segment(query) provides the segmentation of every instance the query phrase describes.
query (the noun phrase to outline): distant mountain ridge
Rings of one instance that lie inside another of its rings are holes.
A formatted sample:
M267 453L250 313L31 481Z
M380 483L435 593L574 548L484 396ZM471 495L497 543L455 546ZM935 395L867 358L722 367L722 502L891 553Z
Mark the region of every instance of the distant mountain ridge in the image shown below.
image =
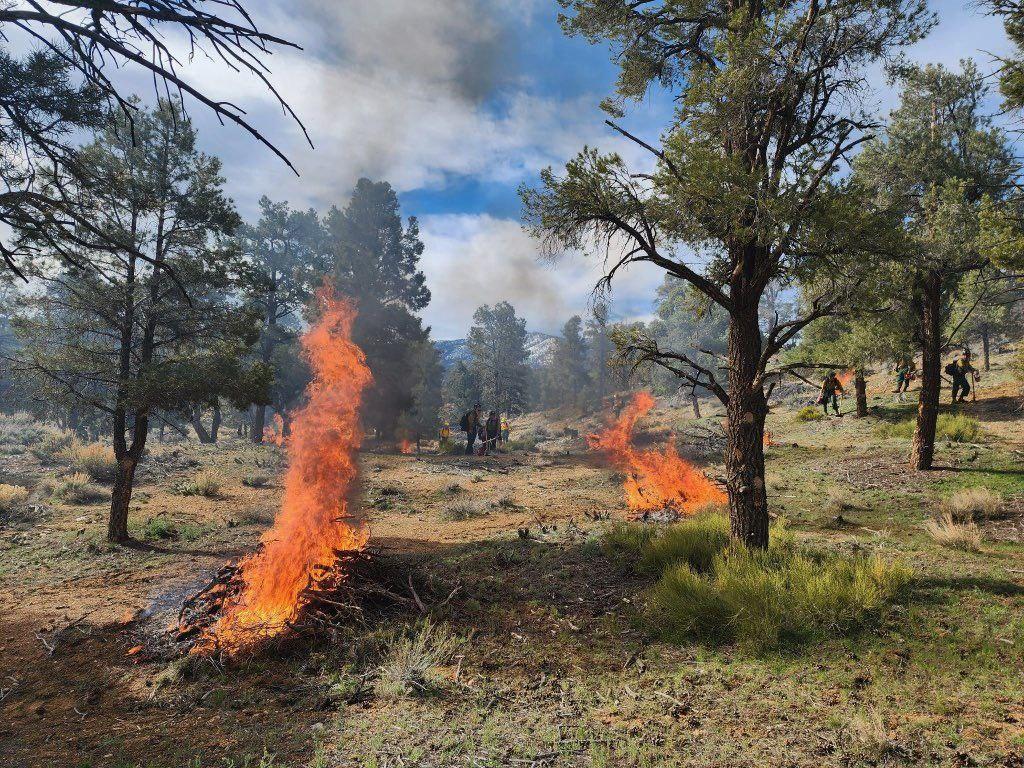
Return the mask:
M541 332L529 331L526 337L526 346L529 356L529 364L533 367L540 367L550 362L553 358L558 337ZM440 340L433 342L441 357L442 365L446 370L458 362L469 362L471 358L466 339Z

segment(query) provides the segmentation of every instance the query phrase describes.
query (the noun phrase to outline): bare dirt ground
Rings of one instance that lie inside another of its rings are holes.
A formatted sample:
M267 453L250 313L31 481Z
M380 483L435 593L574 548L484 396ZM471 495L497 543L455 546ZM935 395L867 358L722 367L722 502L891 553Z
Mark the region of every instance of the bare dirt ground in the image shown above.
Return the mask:
M863 634L768 658L751 658L730 647L672 646L654 641L638 617L645 581L606 556L599 539L611 520L624 517L620 478L564 428L585 435L600 419L534 414L514 425L514 439L539 440L539 449L489 457L403 455L370 444L361 456L362 478L356 506L371 524L373 550L397 598L323 635L226 667L205 661L176 661L137 652L174 619L179 605L226 562L251 549L271 522L281 496L282 451L229 436L216 446L153 443L131 511L138 547L114 548L103 542L106 504L66 505L37 494L25 510L0 522L0 766L348 766L869 765L1024 765L1024 473L1018 392L998 370L976 403L961 409L982 424L978 442L942 444L939 471L916 476L906 469L907 442L881 436L880 426L911 417L914 406L893 403L882 377L873 382L873 417L797 422L798 397L772 410L768 476L773 506L808 543L839 550L866 550L907 561L916 570L913 592L883 624ZM948 493L971 486L989 486L1005 499L999 515L982 523L986 544L979 553L944 550L925 536L920 525ZM380 686L381 672L424 620L417 599L458 646L430 689L397 696ZM646 425L656 437L672 433L712 477L718 473L704 437L721 416L709 402L699 424L683 406L663 402ZM70 469L5 446L0 481L35 488ZM222 480L216 497L181 495L179 485L208 468ZM260 475L270 486L248 487Z

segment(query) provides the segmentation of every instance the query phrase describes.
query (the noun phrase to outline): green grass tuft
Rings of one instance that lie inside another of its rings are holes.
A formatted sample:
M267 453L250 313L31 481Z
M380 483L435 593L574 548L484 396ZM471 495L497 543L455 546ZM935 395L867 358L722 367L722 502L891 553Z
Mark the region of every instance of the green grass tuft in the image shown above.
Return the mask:
M888 564L879 558L855 555L818 554L802 550L784 535L779 543L764 551L750 550L741 546L730 546L716 555L706 573L698 573L687 563L671 564L648 593L647 617L653 631L671 643L695 640L717 643L734 642L752 653L763 653L809 642L814 639L847 634L869 623L896 597L910 579L910 572L899 564Z
M936 439L954 442L975 442L979 436L981 431L979 423L974 419L963 414L940 414L937 419L936 432ZM880 425L877 429L878 434L883 438L896 439L912 439L916 428L916 419L909 419L899 422Z
M803 422L814 422L819 421L825 418L824 414L815 406L808 405L800 409L795 415L795 420Z
M720 514L704 514L668 527L659 535L649 540L643 548L638 563L638 570L643 573L656 576L664 572L668 567L684 562L695 572L702 573L710 569L716 556L729 545L729 520Z

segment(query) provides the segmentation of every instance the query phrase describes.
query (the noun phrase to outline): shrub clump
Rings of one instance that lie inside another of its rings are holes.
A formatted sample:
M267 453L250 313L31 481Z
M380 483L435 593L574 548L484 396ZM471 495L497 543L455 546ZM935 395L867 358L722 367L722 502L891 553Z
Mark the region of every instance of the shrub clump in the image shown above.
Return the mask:
M72 466L78 472L83 472L96 481L103 482L112 482L116 476L117 470L117 461L113 453L112 448L101 443L94 443L72 448Z
M808 405L803 407L796 413L795 418L797 421L806 422L815 422L824 419L824 414L815 406Z
M965 551L978 552L981 548L981 533L977 526L970 517L958 522L949 512L943 512L936 518L926 521L925 529L929 536L940 545Z
M57 482L53 489L52 496L59 501L74 504L86 504L102 500L107 497L106 491L100 487L92 483L89 475L83 472L76 472Z
M656 630L669 640L701 639L712 641L736 642L751 651L763 652L833 633L846 633L863 625L894 599L909 579L909 572L901 566L891 565L876 557L813 555L790 549L762 552L740 547L730 547L715 557L707 574L696 573L689 565L679 564L668 569L649 593L649 616Z
M983 519L994 517L999 513L1003 502L1001 495L983 487L959 489L940 503L940 512L955 521L961 522L979 518Z
M203 529L198 525L185 523L180 524L163 515L147 519L143 525L140 532L143 538L151 540L176 540L193 541L202 535Z
M29 491L24 487L11 484L4 484L0 483L0 514L13 514L21 509L27 502L29 498Z
M50 432L44 435L30 450L33 455L43 463L51 463L67 455L74 441L74 436L71 431L63 432Z
M264 488L270 485L271 479L268 475L262 474L249 474L243 477L242 482L244 486L254 488Z
M485 516L487 513L486 507L478 502L468 501L456 501L449 505L441 514L441 519L447 521L463 521L477 518Z
M799 547L791 536L778 529L768 550L760 551L729 543L725 518L711 516L684 523L655 538L646 547L637 566L649 573L660 573L660 580L647 592L647 618L653 631L672 643L693 640L717 643L733 642L758 654L809 641L817 637L851 632L868 623L895 599L910 579L910 571L900 565L887 563L878 557L816 553Z
M180 485L178 489L180 494L191 496L197 495L209 498L215 498L220 495L222 487L222 481L220 477L217 473L210 471L201 471L193 479Z
M377 692L383 696L397 698L417 693L423 693L440 686L443 680L438 668L450 664L463 644L463 640L442 626L436 626L426 619L412 628L409 632L395 635L389 643L385 660L378 670Z

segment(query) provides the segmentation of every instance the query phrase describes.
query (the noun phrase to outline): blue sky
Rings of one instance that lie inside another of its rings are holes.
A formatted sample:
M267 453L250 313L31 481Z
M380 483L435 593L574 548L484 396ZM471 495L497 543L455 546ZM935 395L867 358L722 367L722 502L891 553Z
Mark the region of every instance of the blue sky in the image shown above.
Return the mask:
M559 6L553 0L249 0L245 4L262 27L303 45L304 51L279 50L269 61L272 79L305 122L317 148L309 149L300 132L261 85L200 57L183 70L213 95L243 105L253 122L287 153L302 174L296 177L272 154L234 126L222 126L198 105L190 108L205 149L223 158L230 193L244 216L252 217L262 194L297 207L343 205L359 176L387 180L398 190L405 214L419 216L426 251L422 264L435 299L423 314L437 339L464 336L477 305L508 299L534 330L555 332L572 313L584 313L601 268L601 259L573 253L553 264L538 262L536 245L519 227L518 185L535 181L542 166L562 164L586 144L620 152L638 166L650 164L643 152L605 127L598 103L611 92L616 73L605 48L564 37L556 21ZM980 14L975 5L945 1L932 4L941 21L936 30L907 54L911 59L955 64L964 57L975 57L986 72L994 69L992 55L1008 51L1000 21ZM613 315L622 319L649 317L661 272L644 264L622 275L613 288ZM671 110L664 93L638 104L625 121L634 132L655 139ZM881 113L896 104L881 71L872 73ZM152 98L152 82L123 75L144 97Z

